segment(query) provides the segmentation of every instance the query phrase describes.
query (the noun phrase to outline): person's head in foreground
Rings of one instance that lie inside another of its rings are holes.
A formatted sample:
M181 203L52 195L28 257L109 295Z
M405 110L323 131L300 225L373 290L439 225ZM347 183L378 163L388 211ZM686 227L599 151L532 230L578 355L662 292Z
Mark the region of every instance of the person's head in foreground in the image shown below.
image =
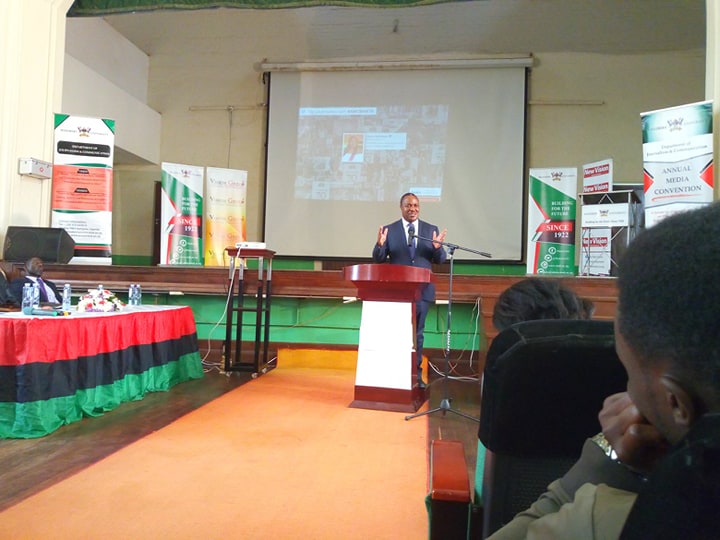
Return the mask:
M716 278L720 262L720 204L715 204L671 216L634 238L619 263L618 302L615 323L616 350L628 376L627 391L608 396L598 416L603 432L585 442L579 461L528 508L491 536L495 540L517 540L531 538L571 538L637 540L700 540L720 538L720 345L720 279Z
M720 280L716 277L720 264L720 206L716 203L703 208L669 217L637 237L630 245L619 266L619 296L615 328L617 352L628 374L628 394L638 411L650 425L636 425L632 435L637 443L648 439L649 429L655 430L676 447L651 469L647 483L641 491L625 523L621 539L708 539L720 537L720 373Z
M618 283L619 291L616 325L616 344L619 356L628 373L628 392L639 411L670 443L676 443L684 437L693 423L705 413L720 411L720 280L717 273L720 268L720 205L714 204L701 209L669 217L641 234L631 243L619 267Z

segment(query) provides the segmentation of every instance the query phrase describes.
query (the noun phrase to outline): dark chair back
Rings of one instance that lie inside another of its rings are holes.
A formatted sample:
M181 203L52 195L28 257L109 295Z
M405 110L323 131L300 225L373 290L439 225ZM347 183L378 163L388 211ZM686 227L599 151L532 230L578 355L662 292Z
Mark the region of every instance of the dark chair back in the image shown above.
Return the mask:
M4 270L0 267L0 306L6 304L10 303L10 297L8 288L9 286Z
M597 416L607 395L626 390L627 375L616 354L612 322L589 320L540 320L519 323L501 332L493 341L487 355L483 378L479 438L487 450L482 484L483 524L483 538L511 520L515 514L527 508L543 493L550 482L563 475L578 458L585 440L601 430Z

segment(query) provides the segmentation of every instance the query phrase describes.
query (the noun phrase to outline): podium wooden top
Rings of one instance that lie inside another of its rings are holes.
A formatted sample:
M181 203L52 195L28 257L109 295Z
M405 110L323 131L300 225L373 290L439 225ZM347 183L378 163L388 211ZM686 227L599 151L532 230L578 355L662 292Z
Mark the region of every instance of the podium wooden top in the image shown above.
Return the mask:
M344 279L353 282L358 290L358 296L364 300L411 302L420 298L422 289L424 285L434 280L434 276L430 269L387 263L381 264L363 264L345 267L343 271Z
M362 264L344 267L343 272L344 278L357 284L357 282L390 282L420 284L427 283L434 281L434 276L430 269L396 264L382 263L378 264Z

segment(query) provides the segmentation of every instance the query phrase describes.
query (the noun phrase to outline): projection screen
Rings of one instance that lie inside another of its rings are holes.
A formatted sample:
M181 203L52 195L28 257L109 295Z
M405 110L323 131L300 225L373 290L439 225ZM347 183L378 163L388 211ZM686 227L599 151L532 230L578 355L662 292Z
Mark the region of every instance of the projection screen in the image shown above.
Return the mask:
M420 218L447 230L446 241L458 247L454 251L455 260L488 260L462 248L490 253L495 261L521 261L523 250L523 203L526 96L526 65L505 67L442 68L418 70L281 71L270 73L265 223L265 243L279 255L315 258L369 258L380 227L400 218L399 199L404 192L414 192L420 199Z

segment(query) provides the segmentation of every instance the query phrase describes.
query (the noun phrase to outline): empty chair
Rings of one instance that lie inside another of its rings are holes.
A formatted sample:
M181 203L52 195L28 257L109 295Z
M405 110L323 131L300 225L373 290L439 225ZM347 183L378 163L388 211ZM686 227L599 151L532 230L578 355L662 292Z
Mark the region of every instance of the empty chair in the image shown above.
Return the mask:
M616 354L612 322L592 320L538 320L518 323L499 333L488 350L483 378L479 438L486 450L482 484L483 538L511 520L515 514L527 508L543 493L550 482L562 476L579 457L584 441L600 431L598 416L607 395L626 390L627 375Z

